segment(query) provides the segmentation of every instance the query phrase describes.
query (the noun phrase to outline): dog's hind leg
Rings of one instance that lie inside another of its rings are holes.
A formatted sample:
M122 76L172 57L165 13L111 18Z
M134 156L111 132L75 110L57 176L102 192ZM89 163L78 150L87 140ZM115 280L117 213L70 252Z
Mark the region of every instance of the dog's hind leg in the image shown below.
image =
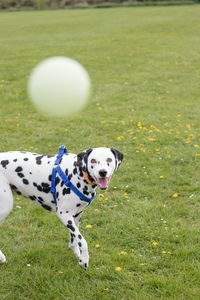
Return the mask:
M0 174L0 222L1 224L11 211L13 207L13 196L12 191L10 187L9 183L6 177L1 173ZM0 263L4 263L6 262L6 258L0 249Z

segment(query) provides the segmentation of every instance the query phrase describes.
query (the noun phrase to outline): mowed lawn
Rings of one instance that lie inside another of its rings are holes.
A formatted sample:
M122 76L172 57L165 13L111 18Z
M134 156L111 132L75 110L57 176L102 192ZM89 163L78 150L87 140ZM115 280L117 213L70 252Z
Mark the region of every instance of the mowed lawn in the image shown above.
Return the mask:
M90 147L98 146L115 147L124 153L125 157L123 164L115 175L108 191L100 195L82 216L81 231L88 242L90 253L90 268L84 272L68 248L68 233L55 215L42 209L30 201L18 196L15 201L13 211L0 228L0 249L7 255L7 264L0 267L0 299L13 300L100 300L199 299L200 289L200 146L200 5L175 7L155 7L73 10L0 13L0 151L21 150L43 153L56 153L59 145L65 144L71 152L77 153ZM33 108L28 100L26 89L27 80L32 68L42 59L57 55L65 55L78 60L86 67L91 77L93 88L91 100L87 108L74 119L50 119L41 115Z

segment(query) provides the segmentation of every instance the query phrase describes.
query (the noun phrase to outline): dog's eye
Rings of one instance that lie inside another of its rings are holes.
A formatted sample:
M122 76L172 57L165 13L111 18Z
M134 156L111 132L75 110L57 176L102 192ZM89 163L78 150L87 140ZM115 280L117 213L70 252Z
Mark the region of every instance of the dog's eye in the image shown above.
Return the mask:
M98 163L97 162L95 159L91 159L91 163L94 164Z
M109 157L107 160L108 163L111 163L112 161L111 157L110 159Z

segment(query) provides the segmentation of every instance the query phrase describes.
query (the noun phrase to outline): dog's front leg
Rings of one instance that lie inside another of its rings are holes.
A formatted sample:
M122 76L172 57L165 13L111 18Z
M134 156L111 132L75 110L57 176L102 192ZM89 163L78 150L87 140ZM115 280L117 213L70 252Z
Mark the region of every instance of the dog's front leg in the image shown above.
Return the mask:
M71 238L71 247L70 247L74 252L77 257L78 255L79 261L79 263L82 268L87 269L89 265L89 258L87 242L86 241L80 232L78 227L76 224L73 216L69 215L69 213L65 213L67 214L58 214L59 217L62 222L67 228L69 231Z
M75 254L79 259L80 257L80 252L77 239L76 240L73 233L69 233L70 237L69 243L69 247ZM79 213L73 216L74 220L75 223L79 230L79 223L82 212L80 213Z

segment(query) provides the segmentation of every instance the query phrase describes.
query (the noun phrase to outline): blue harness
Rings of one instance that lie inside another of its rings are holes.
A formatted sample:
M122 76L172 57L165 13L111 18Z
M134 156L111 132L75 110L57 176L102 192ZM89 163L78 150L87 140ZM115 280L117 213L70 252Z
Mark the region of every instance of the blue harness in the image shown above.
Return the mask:
M88 204L89 205L93 200L96 196L96 192L92 198L89 198L87 197L78 190L71 182L62 170L60 166L59 165L62 159L63 155L67 155L67 150L65 146L61 146L60 148L59 146L59 152L56 158L55 162L55 166L52 171L51 188L51 192L53 196L54 200L53 202L56 204L57 204L56 197L56 175L58 174L66 186L76 194L80 199L81 200L87 202Z

